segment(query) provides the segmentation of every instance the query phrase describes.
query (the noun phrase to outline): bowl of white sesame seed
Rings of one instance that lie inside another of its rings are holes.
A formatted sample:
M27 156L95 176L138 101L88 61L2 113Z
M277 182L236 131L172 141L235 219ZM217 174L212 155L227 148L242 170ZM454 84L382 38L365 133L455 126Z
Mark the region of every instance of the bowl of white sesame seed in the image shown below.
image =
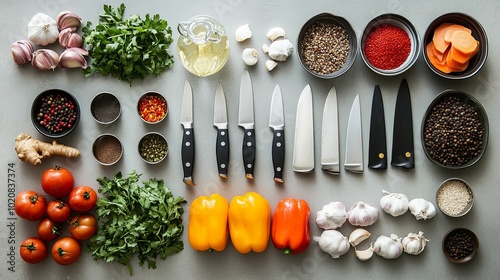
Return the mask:
M471 209L474 202L474 198L473 194L472 189L468 183L464 180L459 178L450 178L441 183L436 195L436 199L438 207L445 215L452 217L461 217L468 213Z

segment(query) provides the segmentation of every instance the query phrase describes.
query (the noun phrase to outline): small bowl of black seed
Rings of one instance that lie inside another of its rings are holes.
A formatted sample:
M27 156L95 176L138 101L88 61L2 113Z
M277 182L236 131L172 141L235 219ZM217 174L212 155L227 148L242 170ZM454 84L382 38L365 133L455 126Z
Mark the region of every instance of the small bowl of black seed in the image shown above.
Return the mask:
M60 89L50 89L39 94L33 101L31 109L31 119L34 126L42 135L51 138L58 138L66 136L75 130L78 125L80 118L80 109L79 104L76 98L68 92Z
M475 257L479 249L479 240L475 233L469 229L463 228L457 228L449 231L444 237L442 243L442 250L445 256L450 262L457 263L464 263L469 261Z
M119 161L123 154L123 147L121 142L115 135L111 134L103 134L98 136L94 142L92 147L92 151L95 158L100 164L107 166L112 165Z
M168 144L166 140L160 133L154 132L149 132L144 135L141 139L138 145L138 150L141 157L145 162L151 164L155 164L159 163L165 159L168 154Z
M351 25L345 18L328 13L321 13L309 19L302 27L299 33L297 43L299 60L304 69L313 76L326 79L336 78L347 72L351 67L356 59L357 51L357 37L355 32Z
M121 108L120 103L117 97L113 94L109 92L101 92L94 97L91 102L90 109L92 117L100 124L110 124L116 121L119 117L121 113Z
M442 183L439 188L436 195L436 200L438 207L442 212L448 216L453 217L461 217L468 213L471 209L474 202L474 198L473 194L472 189L468 183L464 180L459 178L449 178Z
M433 100L427 109L422 121L422 130L421 134L424 153L429 160L439 166L449 169L460 169L467 168L474 165L481 159L485 152L487 146L489 133L489 124L487 115L485 110L478 100L468 93L450 89L442 92Z

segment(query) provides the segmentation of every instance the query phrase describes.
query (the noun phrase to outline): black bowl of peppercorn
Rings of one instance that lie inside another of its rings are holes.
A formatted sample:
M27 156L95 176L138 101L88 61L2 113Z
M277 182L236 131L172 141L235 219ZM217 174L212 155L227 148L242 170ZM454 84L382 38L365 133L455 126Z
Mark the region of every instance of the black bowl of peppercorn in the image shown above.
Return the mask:
M444 237L442 243L442 250L445 256L450 262L457 263L464 263L470 261L477 253L479 249L479 241L475 233L468 229L464 228L457 228L449 231Z
M461 169L469 167L478 162L484 154L487 146L489 133L489 124L487 115L485 109L477 99L467 93L450 89L442 92L433 100L427 109L422 121L422 133L421 133L423 149L425 154L429 160L439 166L450 169Z
M357 37L355 31L346 19L329 13L323 13L310 18L302 27L297 38L298 54L300 63L307 72L316 77L327 79L339 77L348 71L354 63L357 53Z
M77 128L80 118L80 108L77 99L72 95L64 90L56 89L50 89L39 94L33 101L31 111L31 119L34 126L42 135L51 138L58 138L66 136Z

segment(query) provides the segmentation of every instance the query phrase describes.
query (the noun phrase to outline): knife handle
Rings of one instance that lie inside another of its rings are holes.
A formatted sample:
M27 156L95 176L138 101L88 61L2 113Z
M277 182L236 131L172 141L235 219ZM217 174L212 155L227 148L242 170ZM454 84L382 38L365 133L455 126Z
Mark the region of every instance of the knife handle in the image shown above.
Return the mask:
M243 161L246 174L245 177L248 179L254 179L253 174L255 158L256 151L255 144L255 130L253 129L245 129L243 141L242 153L243 155Z
M283 171L285 151L285 139L284 130L274 130L273 140L272 147L272 156L274 171L274 181L280 183L284 183L283 178Z
M218 129L218 132L216 142L216 154L219 176L223 178L227 178L227 174L229 157L229 144L228 129Z
M193 128L183 128L183 135L181 153L182 162L184 174L184 178L183 180L187 185L194 186L195 184L192 179L192 174L194 162L194 149L195 151L194 133Z

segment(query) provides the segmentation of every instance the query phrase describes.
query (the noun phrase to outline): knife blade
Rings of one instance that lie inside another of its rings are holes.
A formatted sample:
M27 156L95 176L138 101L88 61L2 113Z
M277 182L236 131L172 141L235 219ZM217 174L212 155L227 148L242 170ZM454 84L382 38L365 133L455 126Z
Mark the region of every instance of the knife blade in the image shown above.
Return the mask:
M406 79L403 79L400 86L397 97L395 110L393 134L392 158L391 165L407 169L414 169L414 153L413 128L411 102L409 87Z
M382 96L381 91L379 85L376 85L373 94L371 114L370 127L369 149L368 156L368 167L374 169L378 169L382 170L387 168L387 158L386 135L385 119L384 112L384 108Z
M306 85L299 98L297 107L296 118L295 134L293 156L293 170L296 172L312 172L314 168L314 139L313 116L313 111L312 94L310 86Z
M278 84L274 89L271 101L269 123L269 127L273 129L272 156L273 165L274 171L274 181L280 183L284 183L283 177L283 173L285 150L284 117L284 113L282 97L281 90Z
M221 84L218 83L216 90L214 105L214 125L217 129L216 148L216 156L219 175L222 178L227 178L228 165L229 161L229 144L227 113L225 95Z
M359 95L356 95L352 105L349 117L346 138L346 145L345 164L344 166L345 170L357 173L362 173L364 168L363 159L363 152L362 129L361 115Z
M180 122L183 127L183 136L182 141L181 156L183 168L184 175L183 182L190 186L195 186L192 176L192 171L193 171L195 150L194 131L192 125L193 121L192 98L192 91L190 83L186 79L185 83L182 102Z
M253 171L254 171L255 156L256 152L255 143L254 114L253 94L251 78L249 72L245 70L241 78L240 90L239 105L238 125L244 128L244 135L242 149L243 162L247 179L254 179Z
M327 96L324 107L322 125L321 155L321 159L322 169L327 172L336 175L340 174L339 140L338 121L338 112L337 95L335 87L332 86Z

